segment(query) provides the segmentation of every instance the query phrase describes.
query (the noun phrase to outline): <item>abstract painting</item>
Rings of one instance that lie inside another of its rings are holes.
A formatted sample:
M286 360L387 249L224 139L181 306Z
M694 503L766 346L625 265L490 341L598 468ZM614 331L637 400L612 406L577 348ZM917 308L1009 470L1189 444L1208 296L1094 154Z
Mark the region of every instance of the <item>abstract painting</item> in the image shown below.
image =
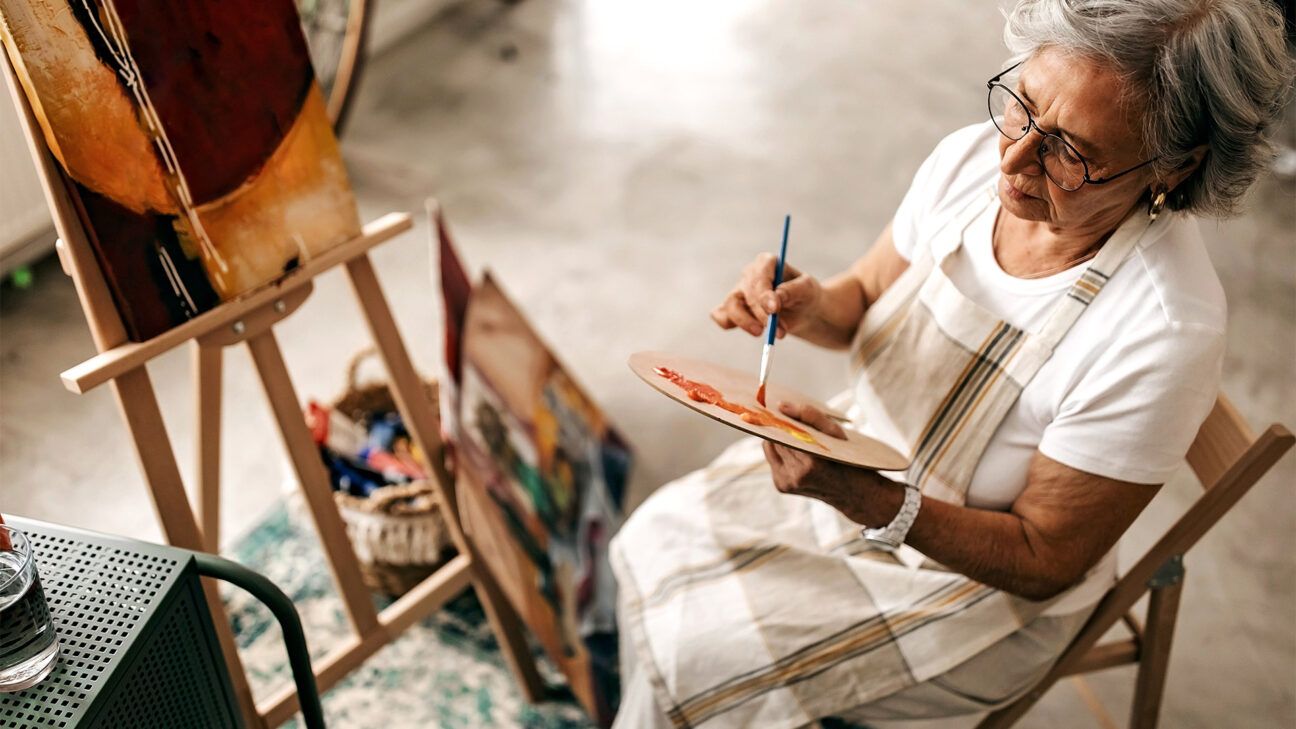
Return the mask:
M455 385L457 410L447 424L455 442L455 465L466 527L508 599L569 681L573 694L599 723L609 723L617 700L615 585L607 559L607 543L619 527L631 461L631 449L590 396L577 384L490 275L468 291L464 272L450 245L443 219L435 223L441 242L442 289L446 300L447 372Z
M0 36L132 340L143 341L240 295L274 281L313 256L360 233L357 211L292 0L0 0Z

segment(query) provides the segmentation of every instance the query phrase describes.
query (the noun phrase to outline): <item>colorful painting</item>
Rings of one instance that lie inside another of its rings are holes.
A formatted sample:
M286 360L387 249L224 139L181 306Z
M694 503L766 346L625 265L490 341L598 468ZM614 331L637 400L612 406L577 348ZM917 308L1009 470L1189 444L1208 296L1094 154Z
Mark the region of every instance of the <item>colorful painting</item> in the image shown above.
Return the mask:
M358 214L292 0L0 0L0 36L79 216L132 340L143 341L239 295L274 281L313 256L360 233Z
M510 602L568 678L574 695L598 722L609 723L617 700L615 618L615 584L607 559L607 543L620 525L624 493L631 462L630 448L589 395L572 378L488 273L463 304L462 270L448 245L442 222L442 267L448 314L447 331L461 333L461 340L447 347L449 373L458 370L457 413L451 422L456 444L456 465L467 528Z

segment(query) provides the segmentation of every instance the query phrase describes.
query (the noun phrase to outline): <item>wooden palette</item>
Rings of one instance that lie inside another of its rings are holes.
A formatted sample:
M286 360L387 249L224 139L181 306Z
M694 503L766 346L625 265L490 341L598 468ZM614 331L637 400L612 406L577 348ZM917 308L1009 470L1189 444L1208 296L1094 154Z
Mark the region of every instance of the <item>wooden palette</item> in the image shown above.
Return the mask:
M783 416L777 409L780 402L811 405L825 412L832 412L824 403L772 382L767 384L766 401L771 408L762 408L755 399L758 379L754 371L741 371L705 361L659 352L640 352L632 355L628 362L632 371L656 390L689 408L746 433L840 463L880 470L903 470L910 460L883 443L848 429L844 440L827 435L816 429ZM729 404L759 412L765 411L804 431L806 435L801 437L782 427L748 422L739 414L714 404L693 400L677 382L658 374L658 368L664 368L692 381L708 385L718 391Z

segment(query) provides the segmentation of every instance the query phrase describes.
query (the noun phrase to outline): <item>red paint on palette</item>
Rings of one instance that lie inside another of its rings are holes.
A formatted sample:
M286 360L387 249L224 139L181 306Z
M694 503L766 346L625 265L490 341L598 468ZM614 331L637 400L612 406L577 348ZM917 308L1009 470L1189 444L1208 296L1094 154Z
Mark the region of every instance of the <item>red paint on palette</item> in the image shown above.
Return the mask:
M654 367L654 373L672 382L682 389L691 400L713 405L739 416L742 421L749 424L778 427L799 440L823 448L825 447L806 430L785 419L777 417L767 410L757 410L726 400L721 392L707 384L689 379L674 370L664 367Z

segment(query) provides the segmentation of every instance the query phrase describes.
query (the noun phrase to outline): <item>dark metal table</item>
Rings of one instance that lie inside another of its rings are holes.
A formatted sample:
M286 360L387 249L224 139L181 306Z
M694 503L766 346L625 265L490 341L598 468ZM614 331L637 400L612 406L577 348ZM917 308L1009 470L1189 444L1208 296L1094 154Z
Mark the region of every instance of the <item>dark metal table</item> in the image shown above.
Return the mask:
M0 727L73 728L244 728L199 577L216 577L240 586L268 605L282 626L307 726L323 727L322 714L300 622L290 600L264 577L219 557L58 526L32 520L6 517L7 523L27 533L33 544L41 579L56 625L62 652L52 673L42 683L18 693L0 694Z

